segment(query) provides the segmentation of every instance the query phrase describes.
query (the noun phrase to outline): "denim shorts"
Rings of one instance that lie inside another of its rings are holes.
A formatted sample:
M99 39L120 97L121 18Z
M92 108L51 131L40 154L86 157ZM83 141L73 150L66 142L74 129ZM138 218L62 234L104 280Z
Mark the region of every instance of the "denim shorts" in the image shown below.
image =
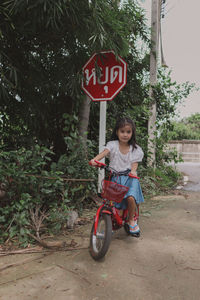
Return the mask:
M127 207L127 197L132 196L134 197L137 204L144 202L144 199L142 191L139 180L136 178L132 178L128 176L123 176L113 176L111 179L111 181L115 182L122 185L129 187L129 189L121 203L115 203L115 207L119 209L126 209Z

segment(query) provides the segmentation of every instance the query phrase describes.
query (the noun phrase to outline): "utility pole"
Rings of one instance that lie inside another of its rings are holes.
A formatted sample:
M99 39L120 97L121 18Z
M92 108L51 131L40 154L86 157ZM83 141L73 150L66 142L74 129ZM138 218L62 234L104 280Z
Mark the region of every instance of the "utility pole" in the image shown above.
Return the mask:
M155 169L156 161L156 101L155 101L153 89L157 82L157 65L159 42L160 23L161 1L163 0L152 0L151 13L151 41L150 64L150 83L149 96L151 100L150 107L150 114L148 124L148 164L149 166L153 166Z

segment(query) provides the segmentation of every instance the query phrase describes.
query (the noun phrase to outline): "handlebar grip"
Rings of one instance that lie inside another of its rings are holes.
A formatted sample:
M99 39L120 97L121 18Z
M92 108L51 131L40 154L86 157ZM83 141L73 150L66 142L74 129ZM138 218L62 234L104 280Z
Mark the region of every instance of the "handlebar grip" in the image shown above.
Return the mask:
M140 179L140 177L132 175L133 174L129 173L128 176L132 178Z
M98 165L98 167L106 166L107 165L103 163L96 160L94 160Z
M103 163L96 160L94 160L97 165L94 165L90 162L92 161L89 161L89 165L92 166L98 167L101 168L106 167L106 164Z

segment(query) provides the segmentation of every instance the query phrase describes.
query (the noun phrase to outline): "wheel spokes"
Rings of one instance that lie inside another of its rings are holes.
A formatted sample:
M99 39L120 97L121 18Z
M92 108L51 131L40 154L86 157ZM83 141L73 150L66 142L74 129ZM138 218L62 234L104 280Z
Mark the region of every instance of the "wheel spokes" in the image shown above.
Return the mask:
M93 240L94 251L97 252L99 252L103 246L105 238L105 221L102 219L100 219L98 225L97 229L96 236L94 234L92 238Z

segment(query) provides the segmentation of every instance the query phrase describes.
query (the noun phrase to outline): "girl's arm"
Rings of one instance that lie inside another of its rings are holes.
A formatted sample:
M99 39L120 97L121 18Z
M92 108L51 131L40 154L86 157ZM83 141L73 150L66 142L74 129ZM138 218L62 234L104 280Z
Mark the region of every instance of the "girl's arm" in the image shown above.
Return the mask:
M137 172L138 164L139 163L136 162L132 163L131 168L131 174L134 174L132 175L137 176Z
M98 164L94 161L96 160L99 161L107 155L108 155L110 151L107 149L106 149L100 153L90 161L91 165L95 166L96 165Z

